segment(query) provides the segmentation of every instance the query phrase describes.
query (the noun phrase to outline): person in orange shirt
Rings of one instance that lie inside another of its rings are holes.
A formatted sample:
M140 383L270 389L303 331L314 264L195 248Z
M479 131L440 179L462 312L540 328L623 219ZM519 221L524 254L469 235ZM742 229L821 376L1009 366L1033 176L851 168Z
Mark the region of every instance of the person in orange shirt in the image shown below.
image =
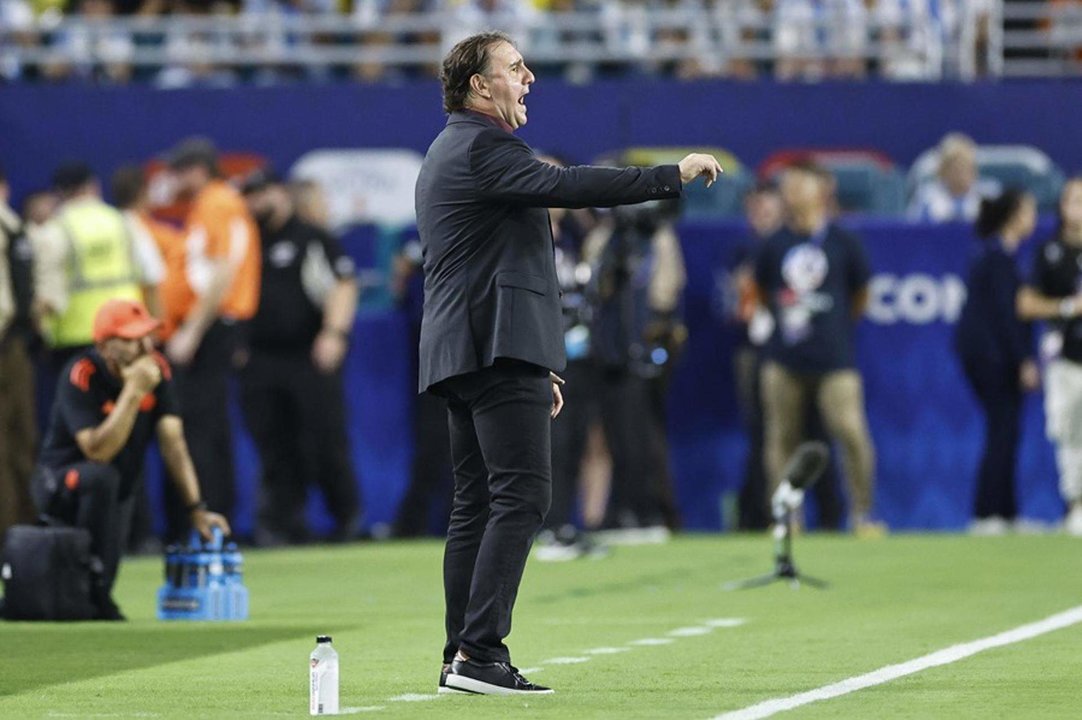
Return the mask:
M228 381L238 344L238 327L254 315L259 301L261 265L260 241L257 227L240 194L219 175L217 151L211 142L202 138L190 138L181 142L168 157L178 194L191 202L181 249L167 253L166 265L177 265L162 293L167 326L174 329L166 341L166 354L176 367L186 436L198 474L203 481L208 502L231 519L234 506L233 438L228 417ZM183 527L178 517L169 521L170 534Z

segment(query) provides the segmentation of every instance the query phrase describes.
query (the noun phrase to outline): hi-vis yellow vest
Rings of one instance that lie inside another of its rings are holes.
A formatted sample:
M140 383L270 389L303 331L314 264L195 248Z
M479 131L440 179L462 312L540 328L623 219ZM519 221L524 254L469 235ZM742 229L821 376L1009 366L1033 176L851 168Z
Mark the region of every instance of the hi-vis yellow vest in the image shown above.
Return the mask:
M115 298L143 301L134 256L133 243L122 213L104 203L91 201L72 204L60 211L58 222L69 244L67 275L68 279L69 299L65 312L53 320L48 330L53 347L68 347L92 344L93 340L93 320L97 310L105 301Z

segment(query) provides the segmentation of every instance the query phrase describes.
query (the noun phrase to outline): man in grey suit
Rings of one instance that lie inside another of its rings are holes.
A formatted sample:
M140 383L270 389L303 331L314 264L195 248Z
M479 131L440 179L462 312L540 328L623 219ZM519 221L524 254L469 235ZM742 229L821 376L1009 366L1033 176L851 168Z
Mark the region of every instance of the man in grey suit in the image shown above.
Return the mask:
M441 76L447 125L429 148L416 185L416 211L424 258L425 294L421 333L419 388L447 398L456 488L444 559L447 640L438 690L492 694L547 693L552 691L525 680L511 664L504 638L510 633L512 609L532 541L549 507L551 492L551 423L563 404L557 372L565 366L560 300L547 207L607 207L679 196L683 184L701 175L710 185L722 169L711 155L690 154L677 165L643 168L555 167L541 161L512 131L527 123L526 97L535 78L508 37L501 33L484 33L462 40L444 59Z

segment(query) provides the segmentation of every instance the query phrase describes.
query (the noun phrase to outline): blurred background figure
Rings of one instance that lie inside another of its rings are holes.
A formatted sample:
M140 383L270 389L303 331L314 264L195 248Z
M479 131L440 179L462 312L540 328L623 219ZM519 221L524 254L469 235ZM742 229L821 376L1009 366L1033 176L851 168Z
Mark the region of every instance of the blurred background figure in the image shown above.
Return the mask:
M330 539L344 541L356 538L360 530L361 504L346 431L346 413L341 369L349 347L359 293L354 263L331 234L299 216L288 188L269 171L263 170L248 176L242 188L249 209L258 222L263 253L260 303L248 329L247 362L241 374L242 400L246 421L260 454L263 494L256 539L262 545L305 542L311 538L304 515L308 488L319 488L336 525Z
M995 182L980 182L976 156L977 146L969 137L960 133L951 133L944 137L938 147L938 167L936 179L918 188L909 210L910 218L918 221L938 223L949 222L974 222L978 216L983 196L993 194L998 189Z
M107 299L117 298L143 301L145 284L152 284L155 268L141 264L121 213L102 200L101 187L89 166L81 162L70 162L56 169L52 183L61 203L50 220L30 232L35 258L35 311L41 319L45 339L49 349L42 379L45 407L49 407L61 370L74 355L90 347L93 341L93 317L99 306Z
M1046 433L1055 446L1061 493L1068 506L1065 528L1071 535L1082 536L1082 178L1074 177L1065 184L1059 201L1059 223L1055 233L1039 248L1032 276L1018 295L1018 312L1024 319L1049 321L1047 331L1042 341L1042 353L1048 361L1045 384Z
M666 392L673 365L686 340L687 332L678 314L686 279L683 257L674 225L679 213L679 204L672 201L655 201L614 209L608 221L598 226L585 240L585 252L595 266L596 309L590 334L592 351L600 369L602 421L613 462L611 490L605 524L606 529L625 530L634 538L667 539L669 530L678 527L679 521L673 500L668 451Z
M1030 194L1011 188L995 198L983 200L975 229L985 245L971 266L967 286L967 299L956 328L955 345L967 378L985 414L986 426L985 443L977 478L973 520L969 530L975 535L1003 535L1017 518L1018 510L1015 486L1016 463L1024 393L1039 389L1040 378L1030 324L1016 315L1016 298L1022 281L1015 257L1019 247L1034 231L1036 220L1036 203Z
M583 254L584 239L595 222L592 211L557 208L549 211L554 243L556 273L561 292L567 366L561 375L566 382L565 405L552 429L552 501L535 545L535 557L544 561L571 560L596 550L596 546L585 532L579 520L583 465L591 425L599 420L597 389L598 377L596 365L592 357L590 329L593 317L590 289L593 271ZM567 165L555 156L542 156L542 160L560 167Z
M4 172L0 168L0 547L7 527L34 519L34 509L30 498L29 483L33 468L37 437L34 414L34 373L28 349L33 332L30 314L32 295L32 253L21 220L9 204L10 189Z
M875 455L865 415L862 378L855 365L854 348L855 323L862 317L868 301L869 264L861 241L830 221L827 207L829 186L825 171L811 163L796 163L783 172L781 190L787 216L787 225L768 240L757 255L755 273L755 295L774 317L775 330L766 348L761 377L765 428L765 462L772 490L780 481L785 462L807 436L804 420L809 402L817 404L830 435L840 444L849 492L850 529L859 536L883 535L886 527L872 519Z
M179 281L171 284L163 297L165 348L177 376L185 434L208 505L232 519L235 499L232 433L228 411L229 382L238 345L239 324L252 318L258 306L260 283L260 247L258 230L240 194L220 176L217 150L209 140L191 137L176 145L168 158L179 196L191 204L184 232L183 252L170 255L170 262L181 266L168 274ZM184 528L184 518L171 514L167 532L172 539ZM166 485L167 499L175 491ZM177 507L180 503L169 501L167 507Z

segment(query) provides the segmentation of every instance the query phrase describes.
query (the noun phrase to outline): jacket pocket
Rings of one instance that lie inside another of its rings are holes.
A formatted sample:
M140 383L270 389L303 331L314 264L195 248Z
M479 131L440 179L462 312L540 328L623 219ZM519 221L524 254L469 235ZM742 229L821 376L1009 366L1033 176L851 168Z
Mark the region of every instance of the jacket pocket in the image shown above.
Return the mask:
M539 295L548 295L548 283L544 277L516 271L505 271L499 273L497 277L497 284L501 287L509 287L528 290Z

